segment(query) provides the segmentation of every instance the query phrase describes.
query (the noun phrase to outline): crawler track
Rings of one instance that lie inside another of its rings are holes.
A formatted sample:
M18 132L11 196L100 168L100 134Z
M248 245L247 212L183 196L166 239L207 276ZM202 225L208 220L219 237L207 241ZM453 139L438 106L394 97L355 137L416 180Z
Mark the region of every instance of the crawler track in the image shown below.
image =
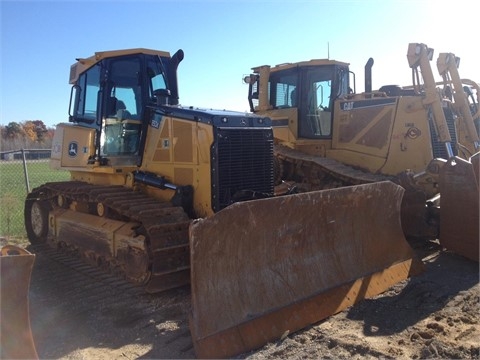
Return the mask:
M283 174L287 179L296 181L300 187L306 191L320 190L352 185L357 185L382 181L389 180L396 182L394 178L383 175L367 173L343 164L333 159L306 154L296 150L279 145L276 145L274 149L276 158L280 161L283 168Z
M49 278L56 288L62 288L75 293L85 292L86 289L95 287L97 296L101 296L101 292L127 293L131 296L139 296L145 294L142 288L117 276L106 272L99 268L85 263L81 258L72 256L61 249L55 249L46 244L28 245L27 250L36 256L36 267L41 267L41 271L35 272L36 280L40 281ZM46 261L53 262L53 265L48 266Z
M78 231L74 225L65 230L57 239L50 230L47 241L51 246L64 248L68 252L80 253L83 257L105 269L121 275L133 283L145 286L145 290L151 293L185 285L189 282L189 263L188 228L191 221L183 209L168 202L163 202L137 191L121 186L103 186L74 181L45 184L33 190L27 199L27 203L37 201L43 204L43 208L59 217L63 216L61 211L78 213L80 225ZM138 238L139 246L131 246L107 239L96 239L95 228L88 233L81 225L82 219L81 214L85 214L84 224L100 218L116 224L130 224L134 229L134 237ZM72 219L78 215L73 214Z
M439 206L427 205L427 195L420 189L414 186L407 172L394 176L368 173L341 163L333 159L311 155L280 145L276 145L274 151L283 179L294 181L289 186L296 189L300 192L331 189L347 186L352 186L389 180L405 188L401 209L402 227L407 238L437 239L439 229Z

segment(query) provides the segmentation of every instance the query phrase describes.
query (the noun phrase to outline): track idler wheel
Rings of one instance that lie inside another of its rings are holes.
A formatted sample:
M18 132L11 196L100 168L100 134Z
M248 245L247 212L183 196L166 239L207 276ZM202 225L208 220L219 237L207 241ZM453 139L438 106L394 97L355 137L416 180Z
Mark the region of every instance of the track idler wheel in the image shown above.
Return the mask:
M126 253L125 258L125 273L128 281L140 285L145 285L148 281L150 279L151 273L149 270L149 262L148 255L146 252L129 247Z
M45 243L47 239L48 229L48 221L50 206L48 202L44 200L40 200L33 197L28 197L25 203L24 214L25 226L28 238L31 244L36 244Z

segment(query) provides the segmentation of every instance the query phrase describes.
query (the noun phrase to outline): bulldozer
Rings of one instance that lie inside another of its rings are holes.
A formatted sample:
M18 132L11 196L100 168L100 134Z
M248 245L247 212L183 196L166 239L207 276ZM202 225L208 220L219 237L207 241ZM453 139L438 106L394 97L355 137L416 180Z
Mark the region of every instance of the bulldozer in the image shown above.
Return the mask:
M285 179L293 181L300 192L371 183L388 180L401 185L405 190L401 208L402 227L407 239L439 239L441 246L475 261L479 260L479 178L480 88L478 83L468 79L461 79L458 70L460 59L452 53L440 53L436 64L442 81L436 82L430 64L435 50L422 43L409 43L407 53L408 64L412 71L412 84L407 86L386 85L372 91L372 68L375 61L371 57L365 65L365 92L356 93L355 76L349 69L349 63L327 59L319 59L273 66L265 65L252 68L253 72L243 78L249 84L248 99L251 113L271 117L275 142L276 184Z
M70 181L46 183L32 190L25 200L25 226L31 244L46 244L83 258L90 263L120 276L154 294L190 284L192 300L190 326L196 354L200 357L229 357L253 349L340 311L367 297L374 296L423 269L422 265L407 242L401 228L399 209L405 189L389 180L337 189L297 193L288 187L274 184L274 130L269 116L223 110L206 109L180 105L177 69L184 56L182 49L172 55L165 51L138 48L97 52L93 56L77 59L70 69L71 90L68 122L57 125L52 145L51 168L70 171Z

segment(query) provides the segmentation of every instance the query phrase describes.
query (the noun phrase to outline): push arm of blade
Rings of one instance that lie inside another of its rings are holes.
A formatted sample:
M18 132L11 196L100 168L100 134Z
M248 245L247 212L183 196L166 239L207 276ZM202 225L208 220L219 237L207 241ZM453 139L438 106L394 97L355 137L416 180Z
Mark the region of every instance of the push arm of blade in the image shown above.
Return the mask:
M140 171L136 171L134 174L134 180L141 183L158 188L163 189L177 190L177 185L166 182L165 178L157 175Z
M433 114L435 125L437 129L440 142L449 143L452 141L449 131L444 112L443 111L441 101L436 89L436 84L430 64L430 56L434 50L428 48L425 44L411 43L409 45L407 57L409 61L409 64L412 69L419 67L423 78L426 97L423 101L424 105L430 106ZM447 144L447 152L449 148Z
M440 53L437 62L437 67L440 74L445 81L451 80L454 89L453 94L455 104L461 114L460 119L463 123L471 140L475 145L476 149L478 149L478 144L480 140L476 131L472 114L468 102L466 93L463 89L463 85L458 70L458 59L453 53Z

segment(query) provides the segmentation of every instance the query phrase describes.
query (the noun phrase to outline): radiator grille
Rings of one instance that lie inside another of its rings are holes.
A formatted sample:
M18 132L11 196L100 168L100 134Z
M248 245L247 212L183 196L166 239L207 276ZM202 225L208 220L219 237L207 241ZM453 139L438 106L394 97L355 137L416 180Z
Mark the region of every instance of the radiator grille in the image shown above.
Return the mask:
M259 128L216 128L216 141L212 147L212 205L214 211L218 211L234 202L262 197L273 194L273 138L271 129Z

